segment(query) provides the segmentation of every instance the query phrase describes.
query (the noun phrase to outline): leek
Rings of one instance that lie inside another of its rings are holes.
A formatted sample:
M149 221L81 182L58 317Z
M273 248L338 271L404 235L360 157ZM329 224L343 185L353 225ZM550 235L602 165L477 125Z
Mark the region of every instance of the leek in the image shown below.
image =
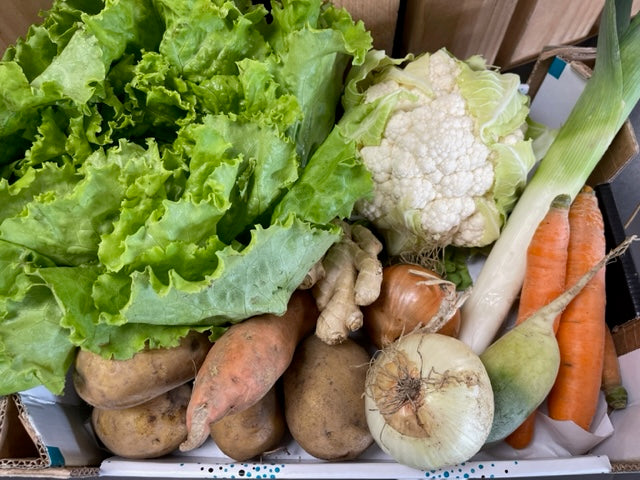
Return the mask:
M553 198L560 194L568 194L573 199L580 190L640 98L640 15L630 20L631 0L607 0L601 16L595 67L592 75L563 126L559 129L555 138L523 192L481 269L470 296L462 308L462 320L460 339L466 343L478 354L482 353L494 339L504 322L522 286L526 263L526 250L537 225L541 221Z

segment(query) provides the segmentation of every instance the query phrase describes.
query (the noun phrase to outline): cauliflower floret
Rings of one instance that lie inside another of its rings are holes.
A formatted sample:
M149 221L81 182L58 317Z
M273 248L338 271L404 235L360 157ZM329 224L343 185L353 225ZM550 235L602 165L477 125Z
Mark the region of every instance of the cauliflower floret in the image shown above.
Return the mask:
M534 162L532 148L525 142L522 128L528 110L525 98L510 94L517 87L497 79L500 73L465 64L443 49L409 62L404 71L396 68L363 91L364 104L393 98L393 109L387 117L380 143L361 146L360 152L363 162L372 174L374 185L373 196L356 203L357 213L371 221L384 234L388 251L393 254L422 252L452 245L466 247L484 246L497 238L509 204ZM518 108L506 109L503 98L510 98ZM491 130L489 135L480 134L485 129ZM510 148L495 147L499 143ZM522 178L514 179L520 173Z
M485 222L486 220L479 210L474 212L474 213L463 220L458 231L453 236L451 244L453 245L460 246L469 245L473 243L474 239L481 237L485 229Z
M439 50L430 56L428 76L430 82L437 95L441 95L457 90L456 80L460 72L460 65L452 59L444 50Z
M430 233L436 246L452 243L462 223L475 212L474 196L483 196L493 185L493 170L489 150L475 134L473 121L466 113L464 100L457 90L422 104L414 103L411 110L399 109L389 118L383 140L379 146L368 146L361 149L362 159L374 176L374 199L362 200L357 206L359 212L374 222L388 222L388 217L395 216L398 207L411 212L419 228ZM479 245L483 235L483 228L473 228L475 234L462 237L470 245Z

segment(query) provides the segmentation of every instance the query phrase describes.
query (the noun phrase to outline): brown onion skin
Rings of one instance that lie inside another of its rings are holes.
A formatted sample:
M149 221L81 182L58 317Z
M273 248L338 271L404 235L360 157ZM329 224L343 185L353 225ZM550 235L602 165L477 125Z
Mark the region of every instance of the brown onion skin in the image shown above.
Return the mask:
M429 324L438 310L443 296L439 286L418 284L425 279L417 275L410 273L410 269L437 275L432 271L421 266L407 263L400 263L384 267L380 294L377 300L368 306L362 307L363 317L363 326L373 344L380 349L386 347L402 335L407 334L416 328L423 327L429 328ZM432 331L453 337L457 337L459 332L461 319L459 308L443 327Z

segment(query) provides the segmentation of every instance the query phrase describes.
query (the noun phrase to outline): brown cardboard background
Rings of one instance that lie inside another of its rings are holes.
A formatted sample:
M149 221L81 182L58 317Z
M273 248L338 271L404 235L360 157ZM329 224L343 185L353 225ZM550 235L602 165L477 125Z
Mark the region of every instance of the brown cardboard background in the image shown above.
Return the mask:
M37 15L42 10L48 9L52 5L52 0L23 0L19 1L3 0L1 5L0 24L0 52L4 52L7 46L13 44L18 37L24 37L28 30L29 25L36 23L41 23L42 18Z

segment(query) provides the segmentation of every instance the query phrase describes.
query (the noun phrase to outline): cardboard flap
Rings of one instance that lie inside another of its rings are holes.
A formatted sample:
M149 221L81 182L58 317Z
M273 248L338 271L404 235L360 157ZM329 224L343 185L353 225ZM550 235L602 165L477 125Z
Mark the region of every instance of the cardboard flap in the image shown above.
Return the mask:
M609 146L603 157L594 170L588 180L588 183L593 186L612 181L623 169L628 163L632 159L638 154L640 150L635 132L630 121L627 120Z
M52 464L47 449L38 436L26 416L24 407L18 395L11 395L0 398L0 468L30 468L47 467Z
M622 355L630 352L640 347L640 317L629 321L624 324L613 327L612 334L618 355Z
M548 72L551 65L555 57L559 57L566 62L573 68L580 72L587 78L590 76L592 66L596 56L596 49L592 47L559 46L555 47L546 47L540 54L531 72L527 81L529 88L529 94L533 99Z
M90 414L90 407L79 401L72 388L63 396L55 396L43 387L36 388L8 396L0 397L0 477L22 471L24 475L33 476L39 470L59 470L58 476L78 476L95 471L107 454L98 444L91 430L87 427L86 422Z

